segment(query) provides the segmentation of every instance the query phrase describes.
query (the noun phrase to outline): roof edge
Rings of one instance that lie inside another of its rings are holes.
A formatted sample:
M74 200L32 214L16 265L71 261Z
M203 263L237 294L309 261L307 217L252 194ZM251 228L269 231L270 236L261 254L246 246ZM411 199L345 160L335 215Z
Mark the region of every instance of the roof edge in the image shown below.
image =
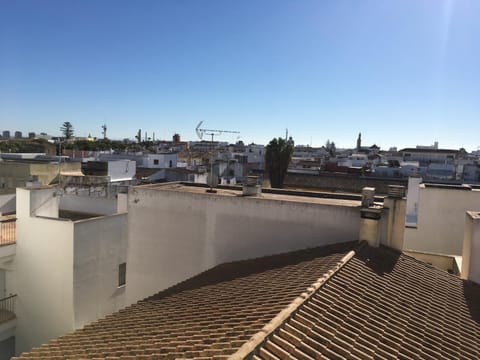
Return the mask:
M228 357L229 360L242 360L254 355L253 353L281 326L292 317L301 306L306 302L332 277L345 265L364 247L366 242L362 241L358 247L354 250L349 251L338 263L321 277L290 303L287 307L282 310L259 331L255 334L246 342L233 354Z

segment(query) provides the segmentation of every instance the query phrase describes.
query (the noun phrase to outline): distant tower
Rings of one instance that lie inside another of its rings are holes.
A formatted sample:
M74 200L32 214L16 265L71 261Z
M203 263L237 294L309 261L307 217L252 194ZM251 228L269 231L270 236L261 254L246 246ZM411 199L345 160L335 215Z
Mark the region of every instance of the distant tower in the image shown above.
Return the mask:
M173 143L176 144L180 143L180 135L177 133L176 132L173 136Z
M138 143L141 143L141 129L139 129L136 136L134 137L137 139Z
M357 145L356 147L358 152L360 150L361 146L361 133L359 133L357 140Z

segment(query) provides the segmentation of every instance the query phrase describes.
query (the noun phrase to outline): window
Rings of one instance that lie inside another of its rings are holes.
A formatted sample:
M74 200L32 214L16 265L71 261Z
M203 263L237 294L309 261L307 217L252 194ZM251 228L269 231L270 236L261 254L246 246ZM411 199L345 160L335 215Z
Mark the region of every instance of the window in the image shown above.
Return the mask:
M124 286L126 283L126 263L121 263L120 265L119 263L118 280L118 287Z
M158 159L154 159L154 165L159 165L159 160Z
M169 167L171 168L173 165L173 163L171 159L169 162Z

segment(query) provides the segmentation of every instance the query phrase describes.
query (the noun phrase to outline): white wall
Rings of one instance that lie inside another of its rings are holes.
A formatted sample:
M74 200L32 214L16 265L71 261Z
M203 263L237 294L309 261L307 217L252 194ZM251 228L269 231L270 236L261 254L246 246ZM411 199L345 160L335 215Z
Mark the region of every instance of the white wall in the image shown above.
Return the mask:
M76 222L74 226L74 270L73 279L75 327L78 328L99 318L118 310L124 306L125 286L118 288L118 265L127 261L127 214L108 216Z
M338 242L358 240L360 215L358 207L295 202L246 197L235 197L219 196L202 193L177 192L160 190L150 187L136 187L131 190L129 197L129 216L128 223L129 245L127 268L127 304L152 294L220 263L255 257Z
M136 163L135 161L124 159L126 160L108 161L108 174L112 182L119 181L123 181L130 180L134 178L136 173Z
M423 251L433 253L451 255L462 255L462 250L464 233L465 215L465 211L480 209L480 190L466 190L426 187L423 183L419 188L417 227L413 228L408 227L405 229L404 250L410 250Z
M143 161L143 166L149 168L174 168L176 167L178 155L175 153L171 153L173 154L149 154L144 156ZM158 160L158 164L155 164L155 160ZM171 165L173 166L170 166L170 160L171 161Z
M465 216L465 230L463 246L463 256L461 274L462 279L468 279L480 285L480 212L467 212Z
M73 329L73 222L29 216L36 210L37 214L55 213L57 198L53 197L53 189L45 189L33 191L17 188L17 223L16 232L17 236L16 263L17 289L16 310L17 320L16 347L17 352L28 350ZM29 208L32 201L33 209Z

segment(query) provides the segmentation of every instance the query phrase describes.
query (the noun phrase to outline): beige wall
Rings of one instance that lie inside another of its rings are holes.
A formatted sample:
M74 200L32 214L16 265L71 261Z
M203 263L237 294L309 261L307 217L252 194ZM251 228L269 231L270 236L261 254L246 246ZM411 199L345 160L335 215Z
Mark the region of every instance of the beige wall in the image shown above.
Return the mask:
M25 163L10 161L0 162L0 194L14 194L17 187L22 187L26 186L27 181L31 181L31 176L38 176L38 181L43 185L48 185L58 176L59 170L59 163ZM61 172L81 172L81 162L65 162L60 164Z
M147 187L135 187L130 191L128 227L129 245L127 267L127 303L131 303L221 263L339 242L358 240L360 216L358 206L344 206L262 199L251 197L221 196L199 193L165 191Z
M417 228L405 228L404 243L404 249L451 255L461 255L462 251L465 220L465 212L469 210L475 210L480 209L480 190L464 190L427 187L420 185L419 192Z
M41 213L45 215L55 209L56 200L51 189L44 189L31 192L26 189L17 189L17 240L16 261L17 293L16 306L17 322L16 348L17 352L27 350L74 329L73 328L73 222L32 216L31 213ZM42 207L50 210L42 211ZM33 209L29 208L32 202Z
M442 255L411 251L404 251L404 255L405 254L423 262L430 264L435 267L440 269L454 273L456 268L455 262L455 258L451 256Z
M0 195L5 194L14 194L16 187L20 186L24 186L29 179L30 175L30 165L25 163L19 163L3 161L0 164Z
M38 176L39 182L43 185L49 185L53 180L57 178L59 171L59 163L48 163L46 164L31 164L31 174ZM81 172L81 162L61 162L60 165L60 172Z

